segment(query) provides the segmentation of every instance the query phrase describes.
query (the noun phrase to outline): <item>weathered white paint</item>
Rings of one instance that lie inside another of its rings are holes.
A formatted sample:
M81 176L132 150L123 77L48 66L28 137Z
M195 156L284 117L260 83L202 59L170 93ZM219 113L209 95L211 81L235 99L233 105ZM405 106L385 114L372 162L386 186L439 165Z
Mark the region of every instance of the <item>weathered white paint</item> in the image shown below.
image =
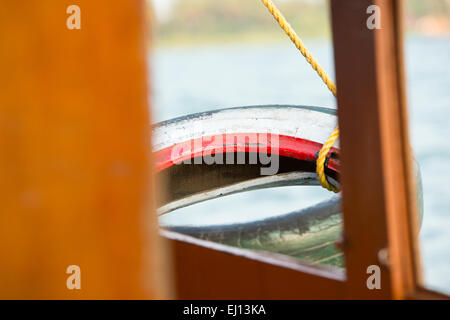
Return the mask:
M228 133L271 133L284 135L309 140L320 143L324 142L332 132L337 123L337 119L336 115L317 110L312 110L308 107L296 106L276 106L269 106L241 107L220 110L215 112L201 114L155 127L153 131L153 151L157 151L171 146L178 143L206 136Z

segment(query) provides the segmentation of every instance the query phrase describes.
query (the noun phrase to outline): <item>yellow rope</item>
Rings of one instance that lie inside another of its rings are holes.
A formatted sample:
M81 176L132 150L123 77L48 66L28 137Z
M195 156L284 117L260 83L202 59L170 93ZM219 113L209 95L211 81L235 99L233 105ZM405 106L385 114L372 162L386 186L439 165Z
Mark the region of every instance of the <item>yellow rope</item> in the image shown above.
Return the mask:
M316 171L320 182L322 186L330 191L339 192L339 189L333 185L329 183L326 177L325 172L325 164L326 158L332 146L333 146L339 135L339 130L336 126L332 133L327 140L323 145L319 153L318 157L316 161Z
M279 10L271 0L261 0L273 16L278 23L308 62L321 78L327 86L334 96L336 96L337 92L336 86L332 80L317 62L296 33ZM323 187L334 192L339 192L339 189L329 183L325 174L325 160L331 148L339 136L339 130L337 126L323 145L319 153L316 163L316 171L320 182Z

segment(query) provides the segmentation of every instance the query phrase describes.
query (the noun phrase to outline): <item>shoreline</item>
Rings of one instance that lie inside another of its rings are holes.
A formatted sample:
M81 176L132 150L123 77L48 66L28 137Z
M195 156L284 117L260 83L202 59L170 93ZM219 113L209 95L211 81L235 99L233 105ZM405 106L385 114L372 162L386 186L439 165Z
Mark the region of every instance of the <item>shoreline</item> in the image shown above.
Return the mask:
M271 44L290 43L290 40L281 32L276 34L274 33L269 35L260 33L261 34L254 34L250 33L238 36L230 35L220 35L216 37L210 36L188 37L183 36L177 37L173 37L162 40L154 37L152 46L154 49L175 48L179 47L182 48L196 47L223 46L240 44L244 45L259 44ZM425 39L446 39L450 40L450 33L441 34L433 34L413 32L407 32L405 39L407 40L416 38ZM306 36L302 38L306 44L311 41L331 41L331 35L324 35L322 36Z

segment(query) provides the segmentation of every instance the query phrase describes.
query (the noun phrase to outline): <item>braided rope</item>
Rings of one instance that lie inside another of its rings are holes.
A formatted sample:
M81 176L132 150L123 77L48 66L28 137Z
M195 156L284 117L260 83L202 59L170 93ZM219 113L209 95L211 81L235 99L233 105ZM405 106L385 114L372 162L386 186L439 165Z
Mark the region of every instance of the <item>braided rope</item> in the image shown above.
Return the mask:
M336 193L340 190L333 185L329 183L326 177L325 172L325 168L324 170L326 158L332 146L333 146L339 135L339 131L338 127L336 127L323 145L319 153L318 157L316 161L316 172L318 176L319 181L320 181L322 186L328 190Z
M336 86L333 81L322 68L315 59L310 52L305 46L293 28L292 28L283 15L271 0L261 0L266 7L278 23L308 62L317 73L335 97L337 93ZM337 126L323 145L319 153L316 163L316 171L320 182L323 187L329 190L338 193L339 189L329 183L325 174L325 160L331 148L339 136L339 130Z

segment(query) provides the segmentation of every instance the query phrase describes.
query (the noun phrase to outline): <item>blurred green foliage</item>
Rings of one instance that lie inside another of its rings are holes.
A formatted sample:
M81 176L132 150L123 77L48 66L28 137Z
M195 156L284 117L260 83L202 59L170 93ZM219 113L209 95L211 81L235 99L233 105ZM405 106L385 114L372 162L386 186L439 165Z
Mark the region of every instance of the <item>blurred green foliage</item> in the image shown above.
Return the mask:
M173 5L168 19L158 20L158 27L155 36L158 44L180 44L209 42L244 41L265 41L281 39L279 28L260 0L173 0ZM297 32L302 38L315 37L329 37L331 33L328 3L326 0L286 0L282 1L275 1L277 5ZM407 31L414 31L416 21L421 17L431 15L449 16L450 0L406 0Z
M450 13L449 11L450 1L446 0L405 0L406 5L407 13L410 16L417 18L428 15L432 14L436 15L437 14L444 14L448 15Z

